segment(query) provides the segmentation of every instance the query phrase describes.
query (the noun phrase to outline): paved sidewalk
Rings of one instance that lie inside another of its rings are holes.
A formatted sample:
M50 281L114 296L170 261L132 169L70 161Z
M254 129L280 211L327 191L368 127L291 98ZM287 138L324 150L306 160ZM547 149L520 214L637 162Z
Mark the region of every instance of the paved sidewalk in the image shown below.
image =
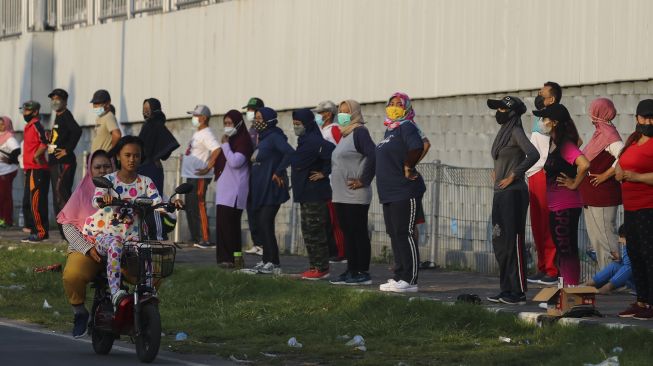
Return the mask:
M499 311L513 313L525 320L534 323L543 321L544 310L538 307L538 303L530 301L543 286L531 286L527 294L529 301L527 305L517 306L490 303L486 300L487 296L496 295L499 291L499 285L498 275L486 275L472 272L456 271L448 271L440 269L420 270L419 279L419 292L405 295L411 297L419 297L435 301L454 302L459 294L477 294L483 301L482 305L493 311ZM566 319L562 321L571 324L581 323L585 325L602 324L613 327L638 326L653 329L653 321L643 321L619 318L616 314L624 309L634 301L634 296L627 293L619 293L611 295L597 295L597 309L605 316L601 318ZM200 249L192 247L184 246L177 253L177 263L189 263L205 265L212 265L216 263L215 249ZM281 256L281 265L284 275L297 276L307 268L307 258L298 256ZM378 285L387 281L391 277L390 264L372 264L370 270L374 285L360 287L378 292ZM0 241L15 241L20 246L19 240L26 235L16 230L2 230L0 234ZM57 230L50 232L51 239L44 241L43 246L61 242ZM335 276L341 273L346 269L346 264L332 264L331 276ZM253 255L245 255L245 266L253 266L261 257Z

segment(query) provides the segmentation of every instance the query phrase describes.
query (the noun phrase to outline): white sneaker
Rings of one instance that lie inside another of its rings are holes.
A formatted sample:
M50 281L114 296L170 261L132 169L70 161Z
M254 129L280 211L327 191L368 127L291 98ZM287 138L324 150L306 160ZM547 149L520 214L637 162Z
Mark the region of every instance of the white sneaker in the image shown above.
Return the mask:
M394 279L390 279L385 283L380 285L379 287L380 291L389 292L390 292L396 282Z
M258 274L260 269L264 267L265 263L261 261L251 268L246 268L239 270L239 272L247 274Z
M281 270L280 266L276 265L275 265L271 262L267 262L264 266L259 269L258 268L258 273L261 274L272 274L276 275L281 274Z
M263 254L263 250L261 246L253 245L250 249L246 250L245 253L250 254L252 254L262 256Z
M414 292L418 292L418 286L416 285L411 285L405 281L401 280L400 280L391 285L389 285L387 290L384 291L386 291L400 293Z

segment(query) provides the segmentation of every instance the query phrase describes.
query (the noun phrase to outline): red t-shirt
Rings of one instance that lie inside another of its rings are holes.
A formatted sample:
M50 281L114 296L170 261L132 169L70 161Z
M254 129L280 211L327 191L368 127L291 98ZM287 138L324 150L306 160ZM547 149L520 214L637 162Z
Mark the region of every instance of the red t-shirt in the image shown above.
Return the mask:
M632 171L638 173L649 173L653 172L653 138L650 138L648 141L641 145L634 143L628 147L619 159L619 164L624 171ZM628 211L633 211L653 208L653 186L643 183L625 181L622 185L622 197L624 209Z
M23 165L25 170L41 169L48 170L48 164L44 153L41 157L41 164L38 164L33 161L34 155L39 147L47 147L48 141L46 137L45 131L38 118L34 118L24 127L23 156Z

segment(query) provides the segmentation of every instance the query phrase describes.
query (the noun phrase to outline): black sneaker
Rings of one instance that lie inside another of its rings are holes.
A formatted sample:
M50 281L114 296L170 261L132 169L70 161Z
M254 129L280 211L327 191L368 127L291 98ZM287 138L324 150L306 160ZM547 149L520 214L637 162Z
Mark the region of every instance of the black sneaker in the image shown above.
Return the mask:
M499 300L502 303L510 305L526 305L526 298L525 294L518 295L512 294L507 294L505 295L500 297Z
M212 249L216 247L216 245L208 242L199 242L201 243L197 243L193 244L194 247L202 249Z
M542 276L537 282L537 283L548 286L555 285L558 283L558 279L557 277L553 277L546 275Z
M493 296L490 296L486 297L487 300L494 303L498 303L502 301L499 300L504 296L508 295L510 294L506 292L502 292L497 295Z
M87 334L88 327L89 313L85 312L86 313L74 314L74 325L73 329L72 334L74 338L81 338Z
M537 274L530 276L527 278L527 282L532 283L539 283L539 280L546 275L544 274L546 273L538 272Z
M335 256L329 258L329 263L342 263L346 264L347 262L347 258L345 257L339 257Z
M335 279L328 281L332 284L341 285L347 284L346 283L352 276L352 275L349 271L345 271L345 272L341 274L337 277Z
M43 238L39 238L38 235L34 234L32 234L28 236L28 237L21 240L22 243L39 243L46 239L47 239L47 237Z

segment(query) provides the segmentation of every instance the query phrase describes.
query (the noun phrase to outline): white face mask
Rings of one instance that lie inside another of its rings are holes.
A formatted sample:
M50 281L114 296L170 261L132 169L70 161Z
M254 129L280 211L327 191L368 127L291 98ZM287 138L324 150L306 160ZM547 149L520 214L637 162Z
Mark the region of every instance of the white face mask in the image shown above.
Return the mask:
M224 132L226 136L230 137L236 134L237 130L235 127L228 126L230 127L224 127Z
M98 108L93 108L93 112L98 116L102 116L105 112L104 107L96 107Z
M255 112L253 111L247 111L246 114L246 118L248 122L252 122L254 120L255 116Z
M550 136L552 128L552 127L551 123L546 124L545 122L544 124L544 118L541 118L538 123L539 126L538 127L540 133L546 136Z
M200 124L199 117L197 116L193 116L191 120L191 124L195 127L198 127Z

